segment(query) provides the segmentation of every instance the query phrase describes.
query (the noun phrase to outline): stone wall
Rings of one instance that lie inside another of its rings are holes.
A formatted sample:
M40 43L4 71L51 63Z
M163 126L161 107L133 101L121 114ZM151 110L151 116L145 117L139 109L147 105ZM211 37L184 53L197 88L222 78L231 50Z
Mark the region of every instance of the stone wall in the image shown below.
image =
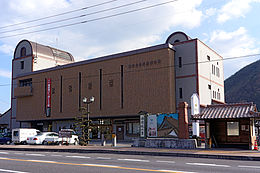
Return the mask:
M133 146L134 147L139 147L156 148L167 148L184 149L195 149L197 146L196 140L194 139L184 139L166 138L155 138L153 139L139 139L134 141Z

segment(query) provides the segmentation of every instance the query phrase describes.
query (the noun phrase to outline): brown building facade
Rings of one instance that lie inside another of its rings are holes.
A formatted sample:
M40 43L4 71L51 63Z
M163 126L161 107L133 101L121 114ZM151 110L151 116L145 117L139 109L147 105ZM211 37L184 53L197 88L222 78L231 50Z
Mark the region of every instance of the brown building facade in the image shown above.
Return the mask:
M79 110L83 105L82 98L94 96L95 100L90 107L91 111L90 118L94 120L97 119L110 119L113 125L119 119L126 121L135 120L134 123L139 121L138 112L144 110L151 113L166 112L176 112L175 102L174 57L174 51L166 44L130 52L113 55L106 57L79 62L24 74L16 78L19 84L14 90L14 95L17 99L17 104L16 119L22 123L33 122L41 126L46 123L39 123L46 121L49 126L55 121L62 120L73 120L81 114ZM51 80L51 107L51 113L47 116L47 81ZM28 85L21 85L26 81L30 81Z

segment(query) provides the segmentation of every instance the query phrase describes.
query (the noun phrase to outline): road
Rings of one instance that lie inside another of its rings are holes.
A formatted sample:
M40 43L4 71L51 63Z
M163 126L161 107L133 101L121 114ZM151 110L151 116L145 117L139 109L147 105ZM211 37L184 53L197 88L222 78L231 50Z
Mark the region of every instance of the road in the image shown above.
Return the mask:
M82 153L69 153L47 152L10 151L0 151L0 172L21 173L44 173L48 172L61 173L74 172L72 173L84 172L93 173L100 172L113 173L122 172L126 173L131 172L185 172L183 173L192 172L204 173L215 172L228 172L241 173L260 172L260 167L259 162L253 161L239 161L229 160L194 158L174 157L152 156L129 155L115 154L104 154Z

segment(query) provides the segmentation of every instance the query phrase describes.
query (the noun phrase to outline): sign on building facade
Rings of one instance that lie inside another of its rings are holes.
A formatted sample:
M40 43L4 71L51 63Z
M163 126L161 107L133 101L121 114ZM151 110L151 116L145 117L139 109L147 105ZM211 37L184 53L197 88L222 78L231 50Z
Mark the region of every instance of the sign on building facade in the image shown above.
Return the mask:
M46 101L47 102L46 105L47 107L46 112L46 116L49 117L51 113L51 79L49 79L51 78L47 79L47 93L46 98L47 96Z

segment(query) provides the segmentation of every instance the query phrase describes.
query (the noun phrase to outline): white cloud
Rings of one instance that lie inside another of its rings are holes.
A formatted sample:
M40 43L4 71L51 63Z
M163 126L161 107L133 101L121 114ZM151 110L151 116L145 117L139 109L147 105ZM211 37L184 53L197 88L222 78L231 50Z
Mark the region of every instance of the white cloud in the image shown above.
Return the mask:
M10 71L2 70L0 68L0 77L9 78L11 78L11 72Z
M251 3L256 2L260 2L259 0L233 0L231 1L230 1L226 4L219 10L217 20L219 23L223 23L233 18L236 18L245 17L245 14L250 11L251 7Z
M247 30L243 27L241 27L236 30L231 32L228 32L221 30L214 31L211 35L211 38L209 42L211 46L212 47L219 53L224 57L238 57L240 56L256 54L260 52L260 49L256 47L256 43L255 39L250 36L247 32ZM224 65L225 77L229 77L229 76L243 67L253 62L258 59L255 57L250 57L248 58L236 58L233 60L226 60L224 61Z
M9 55L12 54L12 53L14 49L15 48L10 45L4 44L0 46L0 51L4 53Z
M180 27L188 29L200 26L202 15L202 12L196 8L201 4L202 0L182 0L161 6L107 19L60 29L44 32L9 38L0 40L0 51L3 52L5 47L14 48L19 41L25 38L40 43L68 51L73 55L76 60L87 59L91 57L95 57L143 47L155 44L161 40L166 40L166 38L161 38L162 33L167 32L173 27ZM9 1L5 0L0 2L0 6L4 8L0 12L1 18L0 23L4 25L9 25L17 22L21 22L68 11L100 3L105 1L99 0L87 3L83 0L48 0L44 1L26 0L25 1L15 0ZM31 31L42 29L59 25L82 21L135 9L144 7L164 2L166 0L151 0L117 10L107 12L89 16L69 22L65 22L58 24L50 25L28 30ZM80 11L74 14L62 16L66 18L96 11L121 5L131 3L128 1L119 0L112 3L102 6L89 9L85 11ZM6 53L12 54L9 49ZM55 20L49 19L43 22ZM29 26L33 24L27 24L24 26ZM14 32L20 33L25 31ZM13 27L8 29L15 29Z

